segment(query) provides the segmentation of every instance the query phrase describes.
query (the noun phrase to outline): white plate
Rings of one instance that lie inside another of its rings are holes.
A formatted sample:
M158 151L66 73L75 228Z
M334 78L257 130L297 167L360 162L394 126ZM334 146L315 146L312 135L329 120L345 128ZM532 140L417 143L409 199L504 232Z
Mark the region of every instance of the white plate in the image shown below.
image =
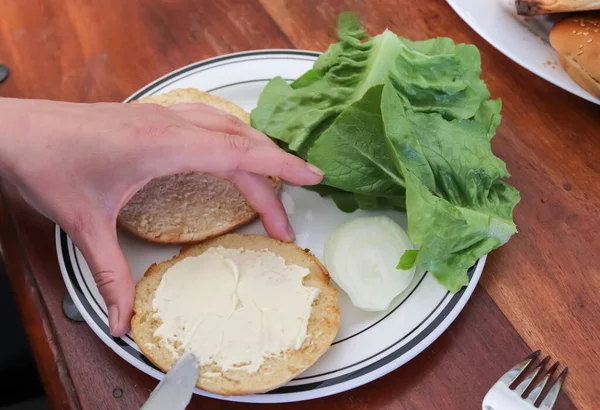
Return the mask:
M560 17L555 15L546 16L526 17L517 15L514 0L446 0L449 4L465 22L481 36L501 52L525 68L552 83L576 95L600 105L600 99L593 96L574 82L559 64L558 55L549 42L549 31Z
M404 364L428 346L448 327L465 305L478 281L485 262L485 256L469 271L470 284L457 295L448 292L429 274L416 278L409 289L395 300L388 312L370 313L353 308L346 295L340 292L341 327L335 342L326 354L312 367L282 388L267 394L239 397L227 397L222 399L249 402L283 402L305 400L326 396L357 387L380 377ZM254 107L261 91L270 78L279 75L287 79L295 79L312 66L317 54L312 52L284 50L271 50L231 54L192 64L163 77L134 94L128 101L147 95L163 93L175 88L192 87L208 91L231 100L249 111ZM56 239L59 262L68 291L88 324L101 339L121 357L137 368L158 379L164 374L148 361L130 336L114 339L109 333L106 307L97 290L86 262L65 233L57 226ZM398 212L356 212L349 215L339 211L331 200L322 198L314 192L286 186L282 192L282 199L297 235L297 245L310 249L321 259L324 242L332 230L346 220L364 215L388 215L406 227L405 215ZM120 231L118 239L137 282L151 264L170 258L178 252L178 246L148 244ZM245 227L241 232L264 233L260 222ZM196 394L218 397L197 389Z

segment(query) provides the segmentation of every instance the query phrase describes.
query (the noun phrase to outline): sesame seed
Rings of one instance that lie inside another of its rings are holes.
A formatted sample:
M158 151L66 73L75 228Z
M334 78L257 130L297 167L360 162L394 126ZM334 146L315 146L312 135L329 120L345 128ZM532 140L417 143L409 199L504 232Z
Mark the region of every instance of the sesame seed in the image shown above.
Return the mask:
M580 35L583 33L581 32L576 32L576 35Z
M587 42L587 43L591 43L592 41L592 39L588 39Z
M576 54L579 55L583 54L583 50L581 50Z
M583 34L584 36L588 36L589 34L589 32L584 32Z

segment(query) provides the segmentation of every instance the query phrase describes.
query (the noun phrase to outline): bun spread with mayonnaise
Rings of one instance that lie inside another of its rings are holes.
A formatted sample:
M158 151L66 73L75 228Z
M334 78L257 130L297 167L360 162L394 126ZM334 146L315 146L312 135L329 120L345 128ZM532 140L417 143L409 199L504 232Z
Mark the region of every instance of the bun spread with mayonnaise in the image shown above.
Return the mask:
M152 265L137 284L132 322L132 335L146 357L166 373L184 352L191 351L199 359L198 387L210 392L223 395L241 395L267 392L282 385L312 365L330 346L338 332L340 316L337 299L337 290L331 287L328 272L315 256L295 245L256 235L228 234L184 249L180 254L171 260Z

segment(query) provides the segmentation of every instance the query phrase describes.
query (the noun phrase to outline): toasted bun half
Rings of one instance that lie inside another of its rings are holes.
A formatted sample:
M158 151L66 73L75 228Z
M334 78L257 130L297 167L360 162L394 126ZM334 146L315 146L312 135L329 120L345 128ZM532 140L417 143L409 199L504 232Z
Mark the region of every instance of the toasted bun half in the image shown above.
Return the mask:
M284 258L288 264L303 266L310 270L310 274L304 278L304 285L319 288L319 295L313 303L305 340L302 346L297 350L290 350L280 357L267 358L257 372L251 373L245 370L224 370L214 365L204 365L199 368L197 386L202 389L219 395L243 395L267 392L284 384L312 365L331 346L339 327L339 312L337 300L337 290L331 287L328 272L315 256L293 244L281 242L264 236L252 235L229 234L183 249L179 255L168 261L152 265L137 284L134 305L134 315L131 322L133 337L147 358L166 373L174 363L175 359L170 351L162 348L154 334L156 330L163 322L153 316L152 300L165 272L177 262L189 256L198 256L210 248L220 246L233 249L260 250L266 249ZM202 377L208 373L211 377Z
M132 197L120 212L118 218L119 226L139 237L152 242L163 243L177 243L181 244L197 242L226 233L256 219L258 215L246 201L242 195L231 182L205 173L194 172L162 177L152 180ZM197 102L206 104L224 111L239 118L249 124L249 114L231 102L205 92L194 89L176 89L162 95L145 97L132 103L152 103L168 106L176 104ZM280 187L280 180L276 178L268 178L277 191Z
M600 12L591 12L573 15L562 20L553 27L550 34L550 42L559 54L560 63L567 73L582 87L596 97L600 98Z

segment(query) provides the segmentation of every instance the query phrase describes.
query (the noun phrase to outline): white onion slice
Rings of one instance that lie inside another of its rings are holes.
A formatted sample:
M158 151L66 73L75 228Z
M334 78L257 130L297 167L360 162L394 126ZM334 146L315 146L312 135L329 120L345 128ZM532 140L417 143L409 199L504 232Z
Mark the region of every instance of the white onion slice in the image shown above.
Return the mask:
M365 217L351 220L337 227L327 240L324 249L324 263L332 278L339 286L351 298L352 304L358 308L369 311L383 311L387 309L394 298L410 285L416 269L403 270L395 269L404 250L415 249L406 233L398 224L388 217Z

